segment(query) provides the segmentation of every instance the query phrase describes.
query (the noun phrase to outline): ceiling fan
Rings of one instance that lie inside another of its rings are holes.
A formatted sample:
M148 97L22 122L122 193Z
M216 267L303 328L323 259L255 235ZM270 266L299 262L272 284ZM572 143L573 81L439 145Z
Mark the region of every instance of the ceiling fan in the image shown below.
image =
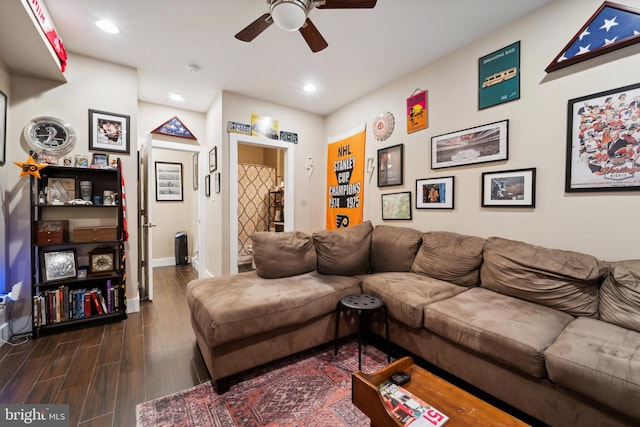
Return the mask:
M374 8L378 0L266 0L270 8L270 12L264 14L235 35L240 41L250 42L275 22L277 26L286 31L299 31L313 52L319 52L329 45L308 17L309 13L313 8L324 9L337 9Z

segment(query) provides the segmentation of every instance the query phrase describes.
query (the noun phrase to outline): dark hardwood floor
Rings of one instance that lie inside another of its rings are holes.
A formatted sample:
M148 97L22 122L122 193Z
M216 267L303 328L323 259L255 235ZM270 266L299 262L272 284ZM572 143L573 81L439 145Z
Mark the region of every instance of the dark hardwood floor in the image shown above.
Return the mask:
M185 389L206 381L210 378L198 349L191 327L185 295L186 284L198 275L190 265L154 268L154 301L141 303L141 312L131 314L122 322L96 326L38 338L15 348L5 344L0 349L0 403L27 403L40 404L65 403L70 405L70 425L86 427L109 426L118 427L135 426L135 407L139 403Z

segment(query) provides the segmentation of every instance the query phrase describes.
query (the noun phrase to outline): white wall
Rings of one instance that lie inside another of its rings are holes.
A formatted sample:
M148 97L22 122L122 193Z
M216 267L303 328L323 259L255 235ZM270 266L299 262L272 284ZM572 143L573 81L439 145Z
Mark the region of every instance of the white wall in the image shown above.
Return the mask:
M229 176L229 171L227 167L229 160L229 142L226 126L228 121L250 124L252 112L277 119L280 130L298 133L299 142L295 147L295 168L293 172L295 182L294 211L294 230L311 231L324 228L324 219L323 212L326 177L322 173L322 165L326 163L326 147L324 129L324 118L318 115L229 92L224 92L212 107L208 119L209 124L210 116L215 118L212 141L207 142L218 145L218 160L221 173L221 193L210 200L213 222L214 231L208 236L214 249L209 254L211 272L216 275L229 273L229 247L228 212L229 197L238 197L229 193L229 180L238 178ZM320 165L309 180L305 169L307 157L313 157L316 165Z
M335 135L366 121L369 127L367 131L367 157L377 157L377 149L402 143L405 150L404 186L377 189L375 176L366 187L365 217L377 224L381 223L380 193L412 190L412 202L415 207L415 179L455 175L455 210L413 210L413 221L386 223L409 226L422 230L447 230L486 237L492 235L525 241L544 246L586 252L606 260L640 258L640 247L634 237L639 233L621 224L637 217L640 210L639 192L623 192L568 194L564 192L567 113L567 100L638 82L639 48L632 47L546 75L544 69L601 4L601 0L563 0L553 2L512 25L466 46L431 65L425 67L344 107L326 118L326 135ZM430 147L431 137L505 119L509 119L509 161L431 170ZM521 40L521 99L479 111L477 90L478 58ZM537 167L536 209L480 208L481 172L526 168ZM428 91L429 129L407 135L404 111L406 100L417 87ZM383 111L391 111L397 120L395 130L388 140L381 142L374 140L370 127L373 118ZM640 9L640 0L627 0L626 4ZM612 217L619 226L611 226Z
M5 166L7 199L10 218L9 231L9 263L11 283L22 281L26 284L31 284L30 265L30 229L28 177L19 178L19 168L10 165L14 161L27 160L29 149L22 135L23 126L32 118L47 115L55 116L67 120L75 128L78 138L75 149L69 154L88 153L88 110L93 109L121 114L130 115L130 155L120 154L123 165L123 174L127 191L127 214L129 238L125 248L127 252L127 296L130 301L136 300L138 280L137 267L138 260L137 245L138 234L137 201L137 163L136 148L137 122L137 72L133 69L70 53L66 74L68 82L64 84L13 74L11 82L10 118L7 136L7 158L10 169ZM13 318L18 324L23 325L18 318L24 319L27 325L31 309L30 296L23 293L21 305L15 305Z

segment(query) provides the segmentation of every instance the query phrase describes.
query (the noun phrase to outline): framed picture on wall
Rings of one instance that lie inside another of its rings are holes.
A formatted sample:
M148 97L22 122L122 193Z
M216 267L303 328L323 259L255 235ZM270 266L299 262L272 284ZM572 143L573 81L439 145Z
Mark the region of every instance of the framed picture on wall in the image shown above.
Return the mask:
M636 113L640 105L640 83L568 100L568 116L565 192L636 191L640 189L640 146L638 142L640 127Z
M519 99L520 97L520 43L519 41L479 58L478 71L479 75L478 88L478 105L480 110L486 108Z
M378 182L377 186L381 187L399 185L403 185L403 144L392 146L378 150Z
M426 179L420 179L416 180L416 209L454 209L454 176L449 177Z
M123 153L130 154L129 140L130 116L89 109L89 150Z
M5 165L6 155L6 128L7 106L7 96L0 90L0 166Z
M217 169L217 147L213 147L209 152L209 173L214 173Z
M204 183L205 187L205 196L208 197L209 197L211 193L210 174L206 174L208 175L205 175L205 179Z
M193 179L193 190L198 190L199 185L198 181L199 175L198 165L199 159L198 160L199 153L194 153L192 159Z
M482 173L482 207L535 207L535 190L536 168Z
M381 195L382 207L382 220L411 220L411 192L399 192L397 193L389 193Z
M503 160L508 160L508 120L504 120L433 137L431 141L431 168L434 169Z
M164 162L155 162L156 194L156 201L183 201L183 186L182 163Z

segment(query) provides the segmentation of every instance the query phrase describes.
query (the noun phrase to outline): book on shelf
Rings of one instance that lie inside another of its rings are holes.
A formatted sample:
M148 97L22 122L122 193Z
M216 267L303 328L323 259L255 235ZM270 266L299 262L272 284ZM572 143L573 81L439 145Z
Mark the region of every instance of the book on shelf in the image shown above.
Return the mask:
M448 421L449 417L437 409L428 404L404 388L395 384L390 380L386 380L379 385L379 391L387 408L404 426L419 427L427 426L432 427L439 427L443 425Z

